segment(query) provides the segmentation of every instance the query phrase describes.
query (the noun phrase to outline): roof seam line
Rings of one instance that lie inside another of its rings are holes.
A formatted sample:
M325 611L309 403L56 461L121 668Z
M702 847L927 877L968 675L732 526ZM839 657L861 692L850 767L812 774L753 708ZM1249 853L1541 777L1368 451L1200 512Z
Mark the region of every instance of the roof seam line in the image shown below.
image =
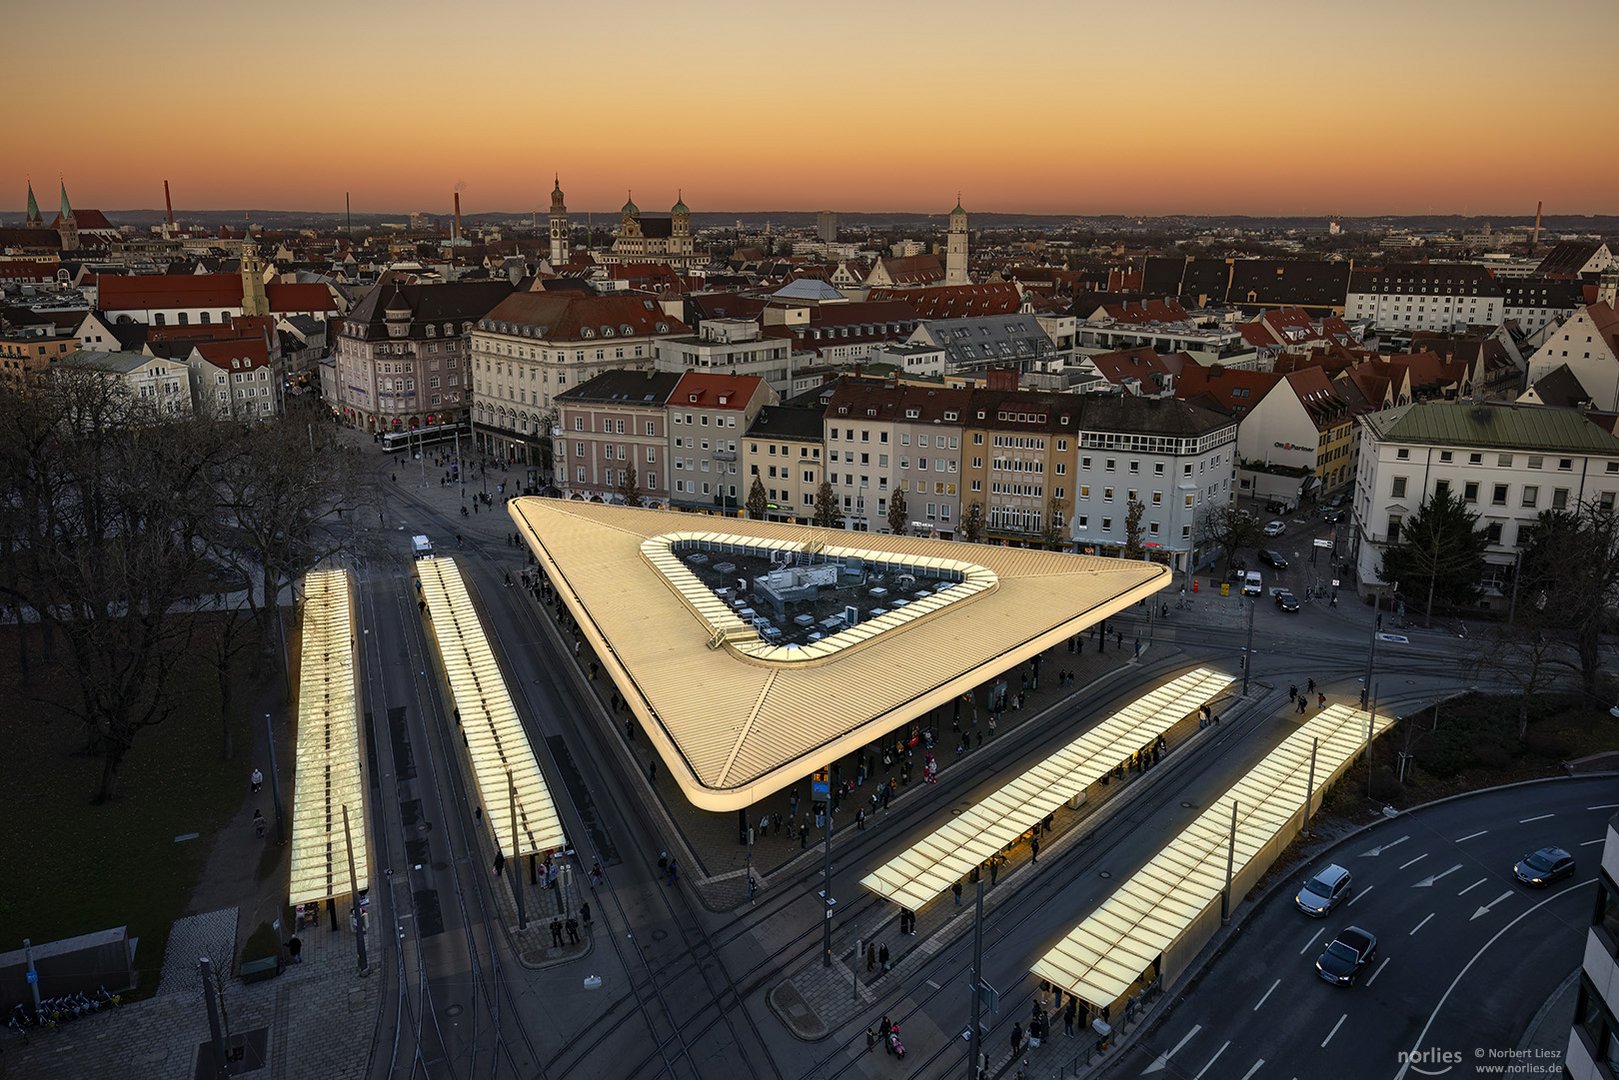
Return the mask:
M742 726L718 777L718 783L723 786L727 781L734 763L749 735L777 678L778 672L772 670L761 688L754 704Z

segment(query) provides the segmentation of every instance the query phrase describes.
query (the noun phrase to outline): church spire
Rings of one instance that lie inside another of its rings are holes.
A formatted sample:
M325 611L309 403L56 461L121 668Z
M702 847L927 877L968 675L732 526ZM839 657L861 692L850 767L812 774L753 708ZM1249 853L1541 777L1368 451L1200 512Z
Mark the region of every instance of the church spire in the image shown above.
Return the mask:
M30 180L27 186L27 206L26 225L31 228L38 228L43 226L42 216Z
M61 216L64 220L73 218L73 213L65 187L65 178L60 185L60 212Z

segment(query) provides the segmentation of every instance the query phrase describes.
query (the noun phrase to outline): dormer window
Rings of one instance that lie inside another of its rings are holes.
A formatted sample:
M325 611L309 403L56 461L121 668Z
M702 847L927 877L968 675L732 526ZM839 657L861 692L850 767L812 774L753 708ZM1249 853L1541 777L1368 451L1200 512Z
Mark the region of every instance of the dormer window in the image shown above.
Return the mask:
M624 336L634 336L634 328L628 324L623 324L620 328L620 333Z
M699 394L695 393L691 393L688 397L689 402L694 404L698 402L699 398Z
M589 327L585 327L580 330L581 338L590 339L595 337L595 331Z
M436 335L436 328L430 324L425 328L426 336L433 337Z

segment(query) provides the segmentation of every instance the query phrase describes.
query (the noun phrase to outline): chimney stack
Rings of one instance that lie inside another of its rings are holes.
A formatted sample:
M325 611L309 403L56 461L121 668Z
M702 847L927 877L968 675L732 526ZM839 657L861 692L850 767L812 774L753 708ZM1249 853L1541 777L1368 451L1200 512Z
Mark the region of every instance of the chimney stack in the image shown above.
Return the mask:
M165 179L164 183L166 212L166 220L169 232L172 236L174 229L174 217L172 209L172 204L169 181Z
M454 192L454 216L452 230L452 245L458 245L461 237L461 216L459 192Z
M1537 202L1537 209L1534 227L1530 243L1530 251L1532 254L1538 244L1538 240L1541 228L1543 205L1543 199Z

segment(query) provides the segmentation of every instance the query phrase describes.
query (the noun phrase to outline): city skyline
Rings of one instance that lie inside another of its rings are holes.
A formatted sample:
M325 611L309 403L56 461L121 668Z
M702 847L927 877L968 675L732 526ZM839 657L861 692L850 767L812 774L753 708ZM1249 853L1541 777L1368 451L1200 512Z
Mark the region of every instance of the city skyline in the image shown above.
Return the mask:
M171 180L178 211L244 208L341 212L346 191L356 212L447 212L458 188L464 213L543 211L555 173L578 213L620 206L627 196L657 213L681 197L697 211L858 210L944 214L960 190L970 211L1088 215L1241 214L1268 215L1532 214L1538 200L1558 215L1606 212L1619 151L1561 119L1602 98L1605 33L1557 34L1558 81L1545 80L1543 53L1504 63L1500 32L1517 10L1504 2L1402 6L1382 0L1357 7L1352 19L1252 0L1208 26L1206 9L1176 3L1141 14L1022 3L999 22L968 21L971 5L947 2L919 12L823 4L815 22L710 2L678 19L638 1L602 14L490 4L463 40L427 6L395 4L385 22L364 11L293 3L252 25L239 14L201 21L195 3L165 0L135 18L106 3L86 5L128 51L183 60L124 71L116 96L99 80L59 80L50 107L19 111L0 178L7 218L18 214L29 176L47 205L60 175L76 204L106 209L160 207L164 179ZM1554 0L1536 11L1543 24L1611 30L1619 19L1596 0ZM264 30L321 27L324 32L252 72ZM28 2L12 13L15 42L48 38L59 15L50 6ZM1397 55L1355 31L1397 21L1407 47ZM42 51L13 57L20 79L48 79Z

